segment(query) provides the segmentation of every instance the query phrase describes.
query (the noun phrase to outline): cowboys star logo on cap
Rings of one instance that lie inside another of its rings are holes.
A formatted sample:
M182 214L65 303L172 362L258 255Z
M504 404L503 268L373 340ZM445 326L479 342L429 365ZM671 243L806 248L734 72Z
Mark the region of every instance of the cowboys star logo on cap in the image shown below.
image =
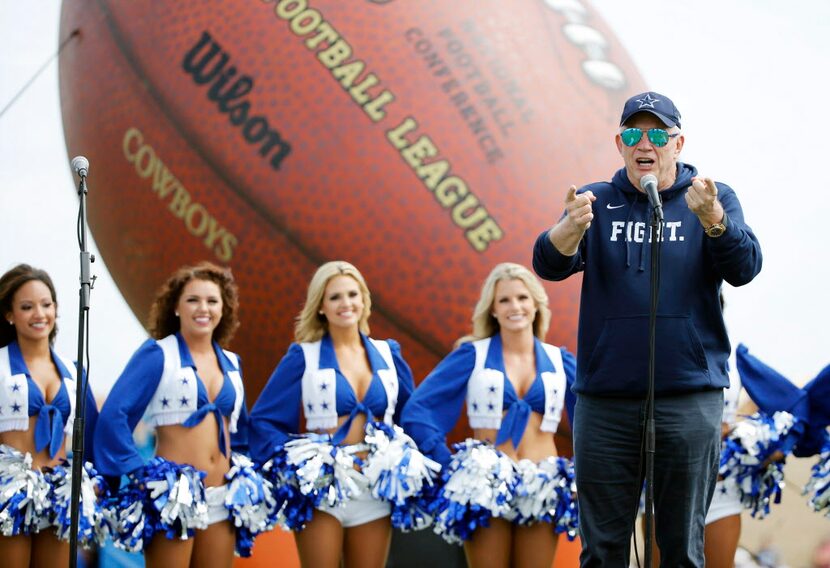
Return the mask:
M630 118L638 113L649 113L658 117L665 126L672 127L680 127L680 114L672 101L666 96L654 91L649 91L630 96L625 103L621 117L620 126L623 126Z
M655 99L657 98L652 97L650 93L646 93L645 97L641 99L635 99L639 104L639 109L648 108L654 108L655 103L660 102L660 99Z

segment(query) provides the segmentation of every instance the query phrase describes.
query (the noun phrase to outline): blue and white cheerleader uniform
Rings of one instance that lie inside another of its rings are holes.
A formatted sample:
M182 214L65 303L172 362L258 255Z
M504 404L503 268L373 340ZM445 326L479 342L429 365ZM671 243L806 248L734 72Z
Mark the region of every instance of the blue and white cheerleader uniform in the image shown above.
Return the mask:
M265 386L251 413L251 451L273 483L278 510L277 520L286 530L302 530L312 518L316 508L338 518L343 527L357 526L392 514L392 524L404 529L419 528L427 521L410 512L410 504L430 482L438 466L420 454L414 444L395 423L414 386L410 368L402 357L398 343L393 340L376 340L360 334L372 373L372 379L364 397L361 401L339 367L331 338L327 333L320 341L291 345ZM367 417L364 443L347 446L342 445L354 419L359 413ZM338 418L349 416L333 435L321 433L338 427ZM368 457L361 459L357 453L368 451ZM301 413L306 421L301 429Z
M818 375L801 388L795 386L785 377L753 356L742 344L738 349L738 366L744 386L761 411L755 418L759 422L770 423L770 416L791 415L790 421L795 425L782 437L783 441L777 444L785 455L791 451L794 456L801 458L818 456L809 480L802 491L809 496L808 506L814 511L830 518L830 435L827 430L830 423L830 364L820 371ZM768 491L764 503L763 513L769 513L769 502L780 500L780 487L783 483L783 472L780 481L773 491ZM769 474L764 470L762 475L756 475L753 487L758 486L765 490L770 484L765 482ZM755 445L762 448L762 441Z
M28 431L31 416L36 416L34 438L36 452L48 450L50 458L55 458L73 434L75 407L78 384L75 365L51 349L51 359L63 382L50 403L46 401L43 394L29 372L17 342L13 341L0 349L0 432ZM7 536L36 533L48 528L54 528L59 539L69 540L70 524L71 456L56 466L37 470L32 468L32 456L0 443L0 534ZM99 495L105 492L105 484L92 467L93 455L92 434L95 428L98 415L97 406L90 388L85 399L85 464L81 489L81 504L79 520L79 541L85 548L105 538L102 503Z
M170 538L188 539L194 535L194 530L229 519L236 529L236 555L249 556L255 535L272 528L268 523L271 514L270 486L255 470L247 454L248 418L238 356L213 342L217 360L224 377L222 386L214 401L209 401L206 386L199 376L187 345L179 332L157 341L150 338L136 351L112 389L101 411L100 426L95 435L99 472L108 477L128 476L128 483L121 488L112 506L115 546L130 551L141 551L158 531ZM136 447L132 433L141 418L151 427L179 424L191 428L206 420L215 419L218 427L218 447L226 456L224 418L228 418L232 456L226 484L215 487L204 487L204 473L187 464L178 464L157 456L146 463Z
M468 540L478 526L488 526L490 518L502 518L517 524L551 523L557 533L565 532L572 539L578 530L578 521L572 463L564 458L552 457L537 463L524 459L516 463L495 448L508 440L517 448L524 434L531 412L542 415L541 430L553 434L559 425L568 386L575 374L575 358L564 349L535 340L536 378L523 398L519 398L505 372L501 336L497 334L489 338L463 344L444 359L420 385L405 408L402 424L424 453L444 466L441 491L430 509L435 518L434 530L449 542ZM455 446L456 452L452 456L446 442L446 436L457 424L465 398L469 426L474 429L497 429L495 445L471 439Z
M743 344L736 349L736 364L743 387L759 408L759 412L738 422L728 437L721 457L720 472L725 484L736 483L744 507L750 510L753 517L763 518L769 514L771 504L780 502L784 483L784 460L769 460L777 451L785 457L791 453L799 457L808 457L820 452L827 439L826 425L815 422L820 413L810 408L816 404L827 405L825 401L817 401L810 391L820 389L819 377L803 388L796 386L785 377L753 356Z

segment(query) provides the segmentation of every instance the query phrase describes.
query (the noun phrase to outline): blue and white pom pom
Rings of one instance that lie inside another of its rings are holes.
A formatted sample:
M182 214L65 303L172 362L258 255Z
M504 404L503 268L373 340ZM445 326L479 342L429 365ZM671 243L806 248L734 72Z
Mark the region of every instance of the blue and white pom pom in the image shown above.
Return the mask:
M78 541L84 548L91 548L94 544L103 545L110 532L110 527L105 518L106 516L103 500L107 497L109 490L105 481L88 461L82 469L82 475L78 524ZM71 502L72 462L66 462L45 472L45 476L50 486L50 498L52 505L50 516L50 524L55 527L58 539L69 542L71 526Z
M168 539L178 538L184 540L193 536L195 529L203 529L207 527L208 513L203 478L205 474L188 465L177 464L160 457L154 457L149 463L130 476L130 481L118 494L114 501L115 534L113 540L116 546L128 551L141 551L157 532L163 532Z
M249 558L255 536L274 528L273 521L276 504L273 494L273 485L254 469L254 464L246 455L232 452L231 461L231 468L225 476L228 482L226 486L225 504L236 530L236 555Z
M39 470L32 469L32 456L28 453L24 454L8 446L0 444L0 535L7 537L38 532L50 513L49 485L44 476Z
M525 525L541 522L552 524L556 533L565 533L571 541L578 534L579 524L574 468L571 460L559 457L550 457L538 464L526 459L520 460L516 466L519 481L513 501L513 508L516 514L515 523Z
M314 509L313 497L303 494L300 490L296 480L292 481L286 469L285 452L278 452L274 458L263 464L260 470L264 478L270 482L272 489L272 494L275 504L269 524L278 525L285 530L302 530L313 517Z
M489 444L473 439L469 439L453 446L456 451L447 470L442 474L443 486L434 505L434 531L450 543L459 543L470 538L478 527L488 527L491 518L503 518L512 521L515 515L512 510L512 500L519 480L512 460Z
M744 507L750 510L753 517L763 518L770 513L770 503L779 503L784 485L783 461L772 461L765 463L777 451L781 450L786 436L795 423L793 415L787 412L777 412L771 417L762 413L758 413L738 422L726 439L721 455L719 473L724 479L725 484L735 484L738 490Z
M811 476L804 489L804 494L810 494L810 499L809 504L815 512L823 513L826 517L830 518L830 443L826 443L824 446L817 462L812 468Z
M324 504L329 507L340 507L362 493L368 484L366 477L354 467L361 463L356 453L367 450L366 446L358 445L341 447L332 443L330 434L309 433L292 439L277 450L277 454L263 466L263 473L273 485L276 508L275 521L288 530L300 530L311 520L314 509Z
M398 426L390 426L382 422L369 422L365 429L365 440L369 447L369 454L363 467L362 471L368 480L372 495L377 499L382 499L392 503L392 526L404 531L419 530L428 527L432 520L427 511L428 505L424 500L425 489L432 487L441 468L440 464L422 454L413 440Z

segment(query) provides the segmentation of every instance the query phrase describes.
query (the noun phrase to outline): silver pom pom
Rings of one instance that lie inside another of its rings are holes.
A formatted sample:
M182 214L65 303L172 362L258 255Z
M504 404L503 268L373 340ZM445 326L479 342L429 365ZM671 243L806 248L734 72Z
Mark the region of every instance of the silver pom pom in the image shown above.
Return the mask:
M183 471L171 487L167 480L150 480L146 482L151 498L161 505L158 509L161 522L169 526L174 526L177 520L181 523L181 529L180 538L185 541L188 537L188 530L197 529L205 529L208 525L208 513L204 485L196 470L189 475Z
M32 456L28 453L24 454L15 449L5 445L0 445L0 533L4 536L37 533L46 522L51 511L51 503L49 497L50 486L45 477L39 470L32 469Z

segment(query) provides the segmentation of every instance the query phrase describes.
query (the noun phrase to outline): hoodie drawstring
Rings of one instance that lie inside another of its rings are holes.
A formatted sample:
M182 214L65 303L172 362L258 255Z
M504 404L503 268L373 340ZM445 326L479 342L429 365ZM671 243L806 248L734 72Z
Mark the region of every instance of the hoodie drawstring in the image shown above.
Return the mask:
M649 231L644 232L643 241L640 247L640 259L638 269L639 272L643 272L645 268L644 267L646 244L647 240L645 235L651 235L651 228L650 223L648 223L652 209L651 205L649 204L646 209L645 224Z
M625 195L629 203L628 212L624 227L628 227L628 223L630 222L636 200L636 195L632 195L627 193ZM627 231L624 239L626 250L626 257L625 264L626 268L630 268L630 254L628 233Z

